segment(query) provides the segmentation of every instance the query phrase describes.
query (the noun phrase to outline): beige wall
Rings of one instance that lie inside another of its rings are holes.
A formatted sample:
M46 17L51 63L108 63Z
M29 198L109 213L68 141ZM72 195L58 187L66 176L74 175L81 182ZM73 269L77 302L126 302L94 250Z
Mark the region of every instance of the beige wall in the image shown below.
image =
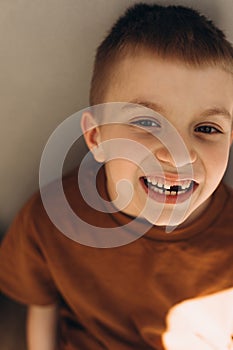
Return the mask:
M42 150L50 134L59 123L68 116L88 105L88 91L95 48L113 22L124 9L135 1L129 0L0 0L0 96L1 100L0 109L1 114L0 145L1 150L0 195L0 230L3 232L24 201L38 188L38 166ZM197 0L169 1L163 0L158 3L172 3L192 5L202 10L213 18L227 33L229 38L233 40L233 25L232 21L233 5L233 0ZM231 167L228 171L226 179L233 186L232 175L232 156Z

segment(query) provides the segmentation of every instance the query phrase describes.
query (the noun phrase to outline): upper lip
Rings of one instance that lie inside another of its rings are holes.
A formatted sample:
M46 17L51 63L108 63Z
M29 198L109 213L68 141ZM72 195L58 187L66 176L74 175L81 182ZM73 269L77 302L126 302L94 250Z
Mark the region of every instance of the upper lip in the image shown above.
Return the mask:
M153 178L170 181L176 182L183 181L192 181L197 182L192 175L191 177L190 174L179 174L165 173L161 174L158 173L154 174L148 174L142 177L147 178Z

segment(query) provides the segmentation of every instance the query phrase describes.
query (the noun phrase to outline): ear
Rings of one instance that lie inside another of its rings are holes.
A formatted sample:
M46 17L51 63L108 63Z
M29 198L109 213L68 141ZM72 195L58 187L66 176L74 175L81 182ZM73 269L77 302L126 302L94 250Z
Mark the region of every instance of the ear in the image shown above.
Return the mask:
M100 128L96 122L95 118L93 116L90 112L84 112L81 119L81 126L86 144L89 149L92 153L94 157L97 162L104 162L105 160L105 156L103 148L101 144L101 132Z

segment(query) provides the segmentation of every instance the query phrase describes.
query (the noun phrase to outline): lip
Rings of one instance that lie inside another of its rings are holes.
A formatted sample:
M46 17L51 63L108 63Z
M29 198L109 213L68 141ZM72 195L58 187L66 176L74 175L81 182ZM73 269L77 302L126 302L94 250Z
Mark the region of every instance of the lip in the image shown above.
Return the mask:
M160 203L169 204L175 204L182 203L189 199L191 196L196 190L198 186L198 183L193 180L192 180L194 183L192 188L188 191L182 194L176 195L169 195L161 194L152 190L147 187L144 181L144 177L142 177L139 179L142 186L147 195L152 199ZM163 179L172 180L174 181L174 176L173 179L163 176ZM185 177L187 178L183 178L183 180L190 180L192 179ZM178 181L177 175L176 177L176 181ZM179 177L179 180L181 180L181 177ZM156 177L160 177L158 176L156 175Z
M150 174L145 176L148 177L152 177L159 178L164 180L177 182L182 181L191 180L195 182L196 182L194 178L188 174L179 174L165 173L161 174L157 173L155 174Z

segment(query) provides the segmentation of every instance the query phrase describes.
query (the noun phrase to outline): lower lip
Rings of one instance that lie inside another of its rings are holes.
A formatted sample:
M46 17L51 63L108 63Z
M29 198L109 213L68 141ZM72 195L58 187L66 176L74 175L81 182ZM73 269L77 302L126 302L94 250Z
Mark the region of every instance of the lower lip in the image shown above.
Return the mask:
M143 178L141 178L140 181L144 190L150 198L160 203L169 204L175 204L184 202L189 199L196 189L197 189L198 185L197 183L194 183L193 188L188 191L182 194L176 195L169 195L161 194L150 189L145 185Z

